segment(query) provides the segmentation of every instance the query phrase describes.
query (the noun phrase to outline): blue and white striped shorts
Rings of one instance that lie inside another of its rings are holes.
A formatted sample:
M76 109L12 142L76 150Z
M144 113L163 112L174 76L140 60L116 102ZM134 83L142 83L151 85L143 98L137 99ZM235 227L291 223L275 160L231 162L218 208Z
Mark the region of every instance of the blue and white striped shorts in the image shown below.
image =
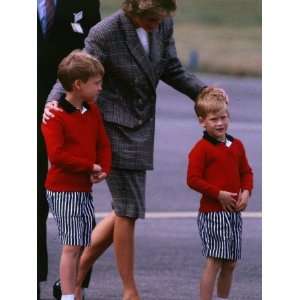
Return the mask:
M204 256L209 257L232 260L237 260L241 258L242 224L242 218L240 212L229 212L221 211L219 212L200 212L197 220L199 231L203 246L202 253Z
M90 244L91 240L91 235L94 225L95 220L94 209L92 194L89 192L54 192L46 189L46 195L50 210L54 217L57 223L59 237L63 245L86 246Z

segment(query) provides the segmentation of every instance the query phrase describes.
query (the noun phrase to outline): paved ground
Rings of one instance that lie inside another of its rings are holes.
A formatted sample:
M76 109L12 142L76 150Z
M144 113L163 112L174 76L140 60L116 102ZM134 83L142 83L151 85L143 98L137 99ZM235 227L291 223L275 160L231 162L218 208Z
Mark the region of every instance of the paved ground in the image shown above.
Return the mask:
M143 300L198 300L198 281L203 260L201 253L201 245L194 219L150 219L138 223L136 235L136 247L137 251L136 260L136 277ZM244 219L243 261L237 266L231 300L240 300L244 299L255 300L261 299L261 241L260 237L261 227L260 219ZM120 300L122 287L116 269L113 249L111 248L98 261L95 266L91 285L87 292L87 300ZM53 220L49 220L49 253L50 263L49 281L42 286L44 299L51 299L51 284L58 275L58 254L60 247L56 234L56 226Z
M161 219L149 219L138 222L136 237L137 256L136 261L136 276L143 300L193 300L197 299L198 280L201 265L203 260L200 254L201 248L194 218L183 218L168 219ZM155 154L155 170L147 173L147 211L152 212L193 212L197 211L199 195L185 187L186 165L186 159L188 151L195 142L202 134L193 114L192 102L182 95L162 84L159 88L159 96L157 110ZM208 83L224 87L228 92L231 99L231 113L232 121L230 133L242 139L246 147L249 159L255 174L255 188L247 211L256 212L261 212L261 81L257 79L219 76L202 76L203 80ZM256 300L261 299L261 218L245 218L244 223L244 233L243 258L237 270L231 299L239 300L246 299ZM116 271L112 248L96 263L90 288L88 292L88 300L96 299L100 300L121 299L121 284ZM44 283L42 287L42 293L43 299L51 299L51 286L58 273L59 245L56 235L56 227L52 218L48 220L49 274L48 282ZM106 212L110 210L110 196L105 184L97 185L94 191L96 212Z

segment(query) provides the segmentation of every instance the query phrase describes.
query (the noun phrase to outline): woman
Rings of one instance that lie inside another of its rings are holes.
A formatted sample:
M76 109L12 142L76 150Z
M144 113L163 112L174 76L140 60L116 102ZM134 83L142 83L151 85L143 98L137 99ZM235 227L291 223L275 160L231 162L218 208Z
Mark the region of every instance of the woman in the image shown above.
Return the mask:
M112 197L113 212L101 221L93 231L91 247L85 249L81 258L78 285L79 287L87 271L97 258L114 242L118 269L123 283L123 300L140 300L134 277L134 229L136 219L145 217L145 193L146 171L153 169L153 156L156 92L158 81L162 80L184 94L194 100L205 86L196 76L184 70L177 56L173 34L173 21L171 15L176 11L176 0L127 0L122 3L122 8L93 27L85 41L85 50L99 59L105 67L105 74L103 82L103 89L99 97L98 102L102 110L107 132L111 140L113 155L113 169L107 181ZM51 109L56 109L58 100L63 92L58 82L53 88L48 98L48 103L45 108L44 121L51 117Z

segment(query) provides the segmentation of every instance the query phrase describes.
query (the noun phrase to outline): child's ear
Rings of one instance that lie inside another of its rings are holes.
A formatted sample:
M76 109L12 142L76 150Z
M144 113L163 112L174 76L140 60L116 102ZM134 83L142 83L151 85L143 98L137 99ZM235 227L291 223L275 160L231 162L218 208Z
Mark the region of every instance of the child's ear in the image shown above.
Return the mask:
M79 88L80 90L81 84L81 80L77 79L73 82L73 87L78 90Z
M198 119L201 126L205 129L205 122L204 118L203 118L199 116Z

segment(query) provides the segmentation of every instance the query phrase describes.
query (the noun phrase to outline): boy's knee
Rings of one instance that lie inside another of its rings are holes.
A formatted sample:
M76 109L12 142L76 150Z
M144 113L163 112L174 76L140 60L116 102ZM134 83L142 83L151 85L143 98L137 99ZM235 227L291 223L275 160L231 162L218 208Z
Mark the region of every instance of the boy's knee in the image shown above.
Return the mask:
M82 249L83 248L79 246L75 246L65 245L64 247L63 245L63 250L62 250L64 255L67 255L73 258L78 258L80 256Z
M211 269L215 269L217 270L221 268L222 266L222 260L217 258L208 257L206 262L206 266Z
M223 262L222 267L222 271L225 272L233 272L236 266L236 262L234 261L227 261L229 262L225 261L227 262Z

